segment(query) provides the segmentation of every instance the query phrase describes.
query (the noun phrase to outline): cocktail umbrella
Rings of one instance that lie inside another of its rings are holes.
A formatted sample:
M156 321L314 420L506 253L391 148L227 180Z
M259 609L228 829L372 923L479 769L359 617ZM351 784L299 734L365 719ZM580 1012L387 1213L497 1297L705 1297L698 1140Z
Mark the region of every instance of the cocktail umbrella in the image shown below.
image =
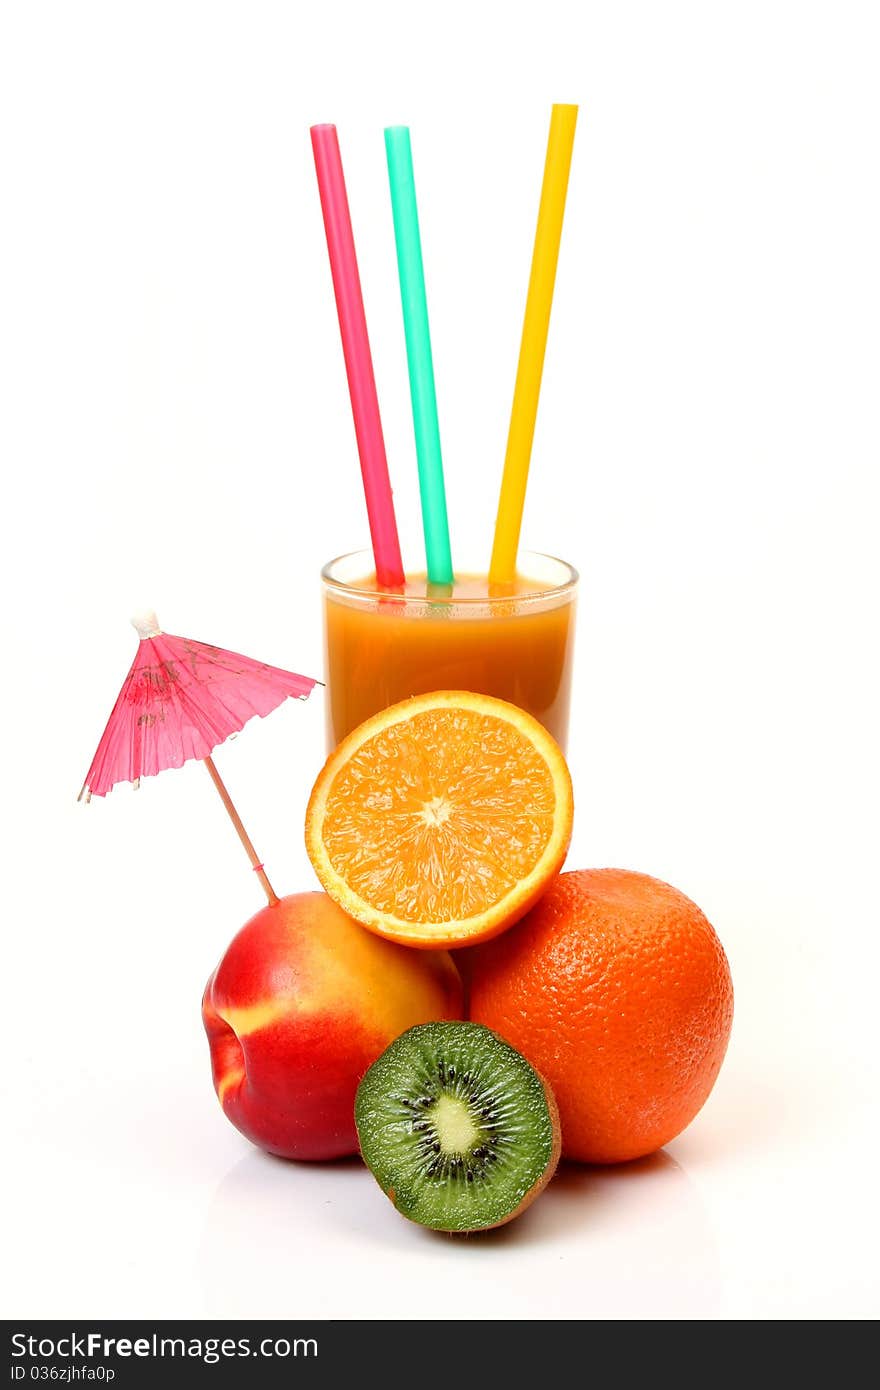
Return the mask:
M140 779L198 758L205 764L271 905L279 901L210 754L227 737L238 732L253 715L265 716L290 697L307 699L317 681L227 650L162 632L152 611L132 619L140 639L137 653L117 698L80 793L80 800L107 794L117 783L127 781L138 787Z

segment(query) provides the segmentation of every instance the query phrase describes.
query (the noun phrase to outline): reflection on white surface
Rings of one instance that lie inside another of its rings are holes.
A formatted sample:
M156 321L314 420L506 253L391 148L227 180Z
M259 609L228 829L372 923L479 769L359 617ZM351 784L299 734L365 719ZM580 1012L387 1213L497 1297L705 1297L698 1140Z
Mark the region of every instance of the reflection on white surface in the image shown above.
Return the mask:
M660 1318L678 1316L709 1318L718 1316L720 1292L719 1249L702 1198L680 1164L664 1152L635 1163L607 1169L562 1165L552 1184L523 1217L497 1230L466 1238L428 1232L399 1216L360 1163L292 1165L253 1151L236 1163L217 1188L207 1216L199 1258L206 1313L211 1316L339 1316L339 1280L358 1289L357 1304L347 1315L376 1318L432 1316L425 1289L441 1291L454 1280L454 1317Z

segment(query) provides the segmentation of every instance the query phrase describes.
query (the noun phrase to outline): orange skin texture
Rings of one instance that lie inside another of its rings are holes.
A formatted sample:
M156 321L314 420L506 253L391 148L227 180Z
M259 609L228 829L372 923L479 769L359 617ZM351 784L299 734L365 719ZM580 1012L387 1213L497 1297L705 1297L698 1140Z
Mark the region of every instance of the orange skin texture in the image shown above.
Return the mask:
M470 995L469 1018L497 1031L526 1057L552 1086L561 1112L563 1158L606 1165L652 1154L688 1126L709 1095L725 1055L733 1020L733 989L727 958L713 929L698 907L673 887L646 875L615 869L572 871L559 876L536 906L506 934L466 953Z
M355 1092L365 1071L398 1035L417 1023L462 1018L462 990L456 968L447 952L413 952L367 932L321 891L287 896L253 916L234 938L206 986L201 1010L210 1048L214 1086L227 1118L256 1145L285 1158L321 1160L358 1153L354 1113Z

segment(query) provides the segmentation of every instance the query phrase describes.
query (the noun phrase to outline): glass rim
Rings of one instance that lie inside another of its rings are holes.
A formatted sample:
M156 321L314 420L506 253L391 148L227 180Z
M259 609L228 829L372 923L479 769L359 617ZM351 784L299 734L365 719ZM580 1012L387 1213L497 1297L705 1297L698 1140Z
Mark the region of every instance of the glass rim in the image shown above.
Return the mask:
M323 565L319 575L326 589L360 599L387 599L410 604L439 604L446 603L465 606L508 604L513 600L518 603L542 601L546 602L572 594L579 584L580 574L572 564L548 553L522 550L521 557L525 560L529 557L555 565L566 571L568 576L563 583L540 589L529 589L514 595L501 593L482 596L423 595L401 594L400 589L367 587L337 579L332 572L339 565L363 555L368 565L373 563L373 552L366 548L338 555Z

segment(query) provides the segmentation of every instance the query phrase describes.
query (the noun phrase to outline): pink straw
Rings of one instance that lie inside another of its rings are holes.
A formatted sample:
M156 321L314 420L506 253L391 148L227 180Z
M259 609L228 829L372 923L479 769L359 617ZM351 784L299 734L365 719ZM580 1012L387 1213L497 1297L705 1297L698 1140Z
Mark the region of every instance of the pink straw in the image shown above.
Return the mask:
M367 508L377 580L381 586L399 588L405 583L385 448L346 189L336 128L332 123L311 126L311 136L324 222Z

